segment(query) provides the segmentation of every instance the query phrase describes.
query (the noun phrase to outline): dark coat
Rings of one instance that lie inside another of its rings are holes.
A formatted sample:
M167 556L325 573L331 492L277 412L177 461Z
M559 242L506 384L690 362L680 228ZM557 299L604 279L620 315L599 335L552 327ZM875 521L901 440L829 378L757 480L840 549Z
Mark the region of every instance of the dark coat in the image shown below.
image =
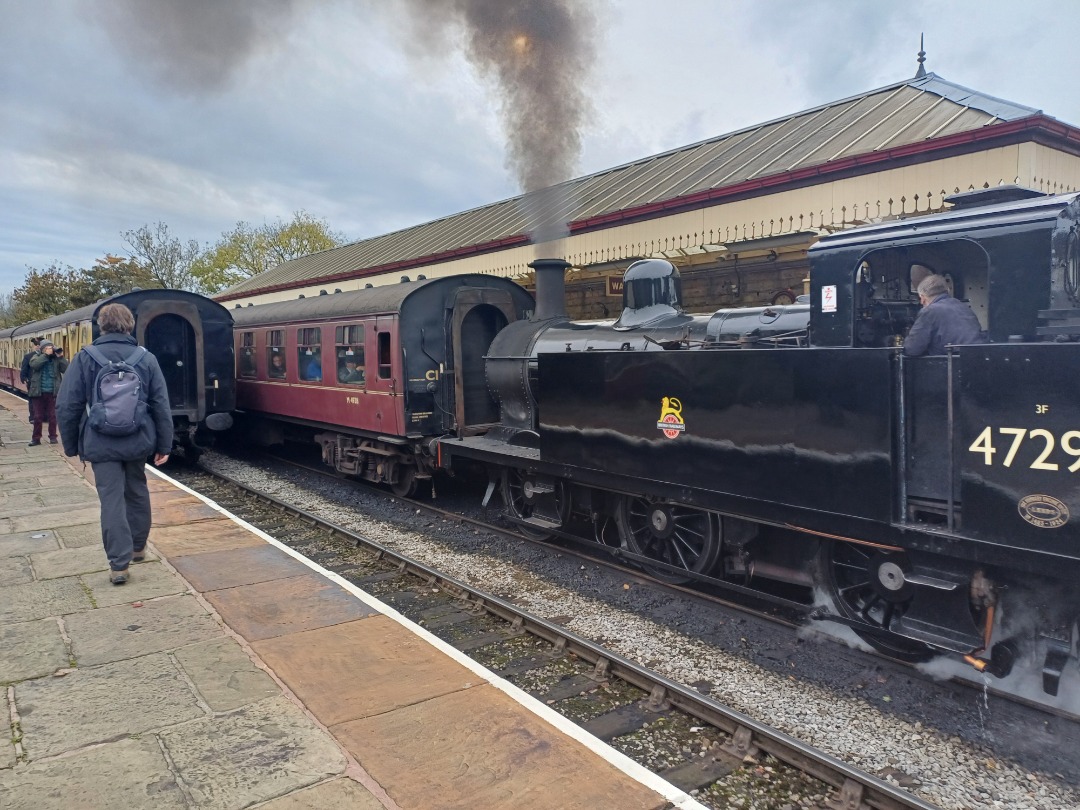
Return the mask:
M20 370L20 379L24 384L28 384L31 375L29 363L31 359L38 353L36 348L25 354L22 360Z
M28 362L30 373L27 383L27 395L32 398L42 396L41 383L41 378L44 367L50 362L54 364L54 378L53 393L58 394L62 378L69 366L69 361L65 358L58 357L54 354L50 355L43 352L39 352L30 357Z
M943 292L920 311L904 342L904 354L908 356L935 355L946 355L946 346L969 344L979 342L983 335L978 319L967 303L958 300Z
M57 417L65 454L69 456L79 455L83 460L93 462L138 460L154 453L166 455L171 452L173 440L172 416L166 383L156 358L149 351L136 369L146 387L148 409L144 424L132 435L115 437L101 434L89 427L85 420L99 366L86 352L81 351L73 358L56 404ZM128 334L105 333L93 342L110 361L126 360L138 342Z

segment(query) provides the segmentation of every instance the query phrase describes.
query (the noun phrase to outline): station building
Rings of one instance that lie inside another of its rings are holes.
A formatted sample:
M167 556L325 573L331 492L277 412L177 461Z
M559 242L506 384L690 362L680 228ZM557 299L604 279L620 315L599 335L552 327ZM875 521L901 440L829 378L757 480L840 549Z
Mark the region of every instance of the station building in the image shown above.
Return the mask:
M567 313L578 320L617 317L621 306L621 274L633 260L664 256L681 268L685 307L695 313L726 307L788 302L803 291L808 274L807 250L821 235L857 225L941 211L951 193L1014 184L1052 194L1080 190L1080 130L1031 108L955 84L922 68L921 60L914 78L582 177L551 187L287 262L240 283L215 297L229 308L418 279L465 273L497 274L533 286L528 263L539 257L562 258L572 263L567 275Z

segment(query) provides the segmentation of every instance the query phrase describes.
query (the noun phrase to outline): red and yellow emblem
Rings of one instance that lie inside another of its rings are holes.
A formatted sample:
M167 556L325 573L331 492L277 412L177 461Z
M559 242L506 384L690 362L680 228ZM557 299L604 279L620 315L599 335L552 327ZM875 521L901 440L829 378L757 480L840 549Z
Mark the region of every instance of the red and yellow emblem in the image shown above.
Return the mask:
M666 437L673 439L686 429L682 414L682 406L680 400L673 397L663 397L660 417L657 423L657 428L661 430Z

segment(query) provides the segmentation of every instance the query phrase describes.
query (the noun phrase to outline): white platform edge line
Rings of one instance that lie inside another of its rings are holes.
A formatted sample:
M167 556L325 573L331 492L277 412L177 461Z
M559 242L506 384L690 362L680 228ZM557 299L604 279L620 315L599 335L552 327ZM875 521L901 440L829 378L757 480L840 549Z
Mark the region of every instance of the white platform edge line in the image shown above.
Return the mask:
M247 530L255 534L341 587L363 602L399 624L503 692L536 715L592 751L628 776L653 790L680 810L709 810L691 796L572 722L510 682L496 675L424 628L416 624L390 606L334 573L328 570L222 507L214 501L182 484L154 467L147 465L147 469L178 488L194 496Z

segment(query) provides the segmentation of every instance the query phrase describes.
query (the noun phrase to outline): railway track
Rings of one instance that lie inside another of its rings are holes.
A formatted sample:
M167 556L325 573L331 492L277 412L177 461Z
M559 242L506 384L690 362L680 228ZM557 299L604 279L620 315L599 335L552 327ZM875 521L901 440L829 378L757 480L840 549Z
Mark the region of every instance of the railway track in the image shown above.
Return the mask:
M759 807L808 806L895 808L934 808L896 785L859 769L576 634L561 625L526 612L509 600L480 590L347 529L220 474L198 469L177 475L181 481L334 572L379 597L411 619L522 688L711 807L728 807L737 797L757 796Z

